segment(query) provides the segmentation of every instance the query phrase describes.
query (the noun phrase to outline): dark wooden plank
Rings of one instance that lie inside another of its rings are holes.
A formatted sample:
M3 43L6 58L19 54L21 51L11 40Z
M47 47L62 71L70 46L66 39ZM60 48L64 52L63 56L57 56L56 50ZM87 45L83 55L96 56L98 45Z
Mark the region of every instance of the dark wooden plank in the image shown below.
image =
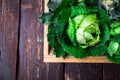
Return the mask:
M51 64L41 62L43 61L43 29L44 29L43 26L38 20L39 15L43 12L43 0L21 0L21 20L20 35L19 58L19 67L18 76L18 80L63 80L63 64Z
M15 80L16 76L16 68L17 54L18 40L18 36L19 20L19 0L0 0L0 80Z
M103 67L103 80L120 80L120 65L116 64L104 64Z
M65 64L65 80L102 80L102 64Z

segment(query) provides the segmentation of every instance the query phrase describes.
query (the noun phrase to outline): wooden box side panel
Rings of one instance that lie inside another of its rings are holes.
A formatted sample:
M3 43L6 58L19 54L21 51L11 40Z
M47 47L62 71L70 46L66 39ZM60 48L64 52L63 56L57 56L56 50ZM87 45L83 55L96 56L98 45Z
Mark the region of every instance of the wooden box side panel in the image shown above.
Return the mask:
M81 59L77 59L71 56L66 57L65 59L61 58L56 58L55 55L52 54L52 50L50 50L47 39L47 36L46 36L48 32L48 26L46 25L44 25L44 62L58 62L56 63L62 62L73 63L71 62L78 63L110 63L106 57L107 56L102 56L90 57L92 56ZM48 0L45 0L45 12L48 12L48 7L47 6Z

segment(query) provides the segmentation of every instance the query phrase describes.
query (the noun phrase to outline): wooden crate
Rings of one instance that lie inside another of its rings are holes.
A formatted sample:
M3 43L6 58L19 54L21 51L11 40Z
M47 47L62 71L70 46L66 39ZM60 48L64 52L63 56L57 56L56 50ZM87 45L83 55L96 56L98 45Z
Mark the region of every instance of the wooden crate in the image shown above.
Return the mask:
M49 47L47 40L47 37L46 37L48 30L48 26L46 25L44 25L44 62L57 62L57 63L61 62L72 63L72 62L77 63L110 63L106 57L107 56L102 56L90 57L92 56L81 59L77 59L71 56L69 56L64 59L62 57L60 58L56 58L55 55L52 54L53 49ZM45 0L45 12L49 11L48 10L47 6L48 0Z

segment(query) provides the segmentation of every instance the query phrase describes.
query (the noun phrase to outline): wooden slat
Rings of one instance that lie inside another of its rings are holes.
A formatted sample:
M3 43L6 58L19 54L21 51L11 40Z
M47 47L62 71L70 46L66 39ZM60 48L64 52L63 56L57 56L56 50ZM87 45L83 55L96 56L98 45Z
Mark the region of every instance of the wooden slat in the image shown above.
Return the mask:
M15 80L16 78L16 68L17 54L18 40L18 36L19 20L19 0L0 0L0 80Z
M65 67L65 80L102 80L102 64L66 64Z
M120 65L116 64L103 64L103 80L120 80Z
M43 26L38 20L39 15L43 12L43 8L44 0L21 0L21 20L20 35L20 39L19 56L19 67L18 80L63 80L63 64L53 64L43 63L43 45L44 39L43 41L44 28Z
M77 59L73 57L69 56L65 59L61 58L56 58L55 55L51 54L53 53L51 49L51 51L49 51L50 49L48 48L50 48L48 44L46 34L47 36L48 30L48 26L47 25L43 25L45 26L44 29L44 62L60 62L58 63L63 62L70 63L68 62L72 63L70 62L83 63L110 63L108 59L104 56L100 56L99 58L99 56L93 57L89 57L82 59ZM45 9L44 7L46 13L47 11L48 13L48 7L47 6L48 0L45 0Z
M48 32L48 25L44 25L44 57L50 56L48 55L49 53L49 47L47 39L47 36L46 36ZM44 7L44 12L48 12L48 10L49 12L48 7L46 7L48 2L48 0L45 0Z
M88 57L81 59L77 59L71 56L66 57L65 59L61 58L57 58L53 55L54 56L48 55L50 56L45 57L44 62L48 63L49 62L54 63L58 62L56 63L63 63L61 62L70 63L74 63L72 62L77 63L110 63L108 59L105 59L107 58L102 56L100 57Z

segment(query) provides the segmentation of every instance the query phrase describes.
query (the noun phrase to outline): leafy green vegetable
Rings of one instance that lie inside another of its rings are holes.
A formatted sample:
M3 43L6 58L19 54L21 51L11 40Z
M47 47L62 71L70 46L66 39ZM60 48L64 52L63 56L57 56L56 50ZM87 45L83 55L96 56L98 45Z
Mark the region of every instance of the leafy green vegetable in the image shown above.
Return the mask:
M90 14L88 15L84 15L83 19L80 21L79 22L78 29L76 31L76 37L77 41L81 46L82 44L84 48L85 47L93 45L97 43L98 41L99 43L100 38L99 40L100 36L99 38L100 34L99 26L98 21L98 20L96 16L96 14Z
M111 41L108 47L108 52L111 57L116 53L119 47L119 43L117 42Z
M114 35L120 34L120 21L118 22L116 22L112 23L110 27L111 27L111 34Z
M120 3L119 5L120 1L119 0L115 0L113 4L110 6L108 11L110 16L111 21L114 22L110 25L111 31L110 29L110 33L112 36L112 40L110 40L108 48L108 55L107 55L109 60L116 63L120 63L120 59L119 52L120 52L119 47L120 43L119 42L119 36L116 37L116 35L120 34Z
M119 62L120 64L120 35L118 35L120 34L116 35L110 40L108 48L108 54L107 55L109 60L113 62L118 63Z
M54 54L58 57L62 56L65 57L65 54L68 54L73 56L77 58L82 58L89 54L88 53L89 49L93 47L94 46L96 46L101 43L105 43L101 46L98 47L101 48L101 52L99 51L97 55L101 55L104 51L103 47L108 39L109 37L108 35L106 40L106 36L105 30L107 30L108 29L107 22L108 24L107 14L103 14L104 10L100 9L95 2L94 6L92 3L91 5L91 1L93 2L94 0L89 1L85 0L86 1L72 0L61 0L57 1L53 0L50 0L48 4L48 6L50 10L50 12L45 14L45 12L40 18L40 22L47 23L49 23L48 32L48 36L47 34L49 44L54 48ZM91 49L90 52L93 52L94 50L95 49ZM100 33L102 32L103 29L104 34ZM106 27L104 30L104 26ZM101 36L101 35L105 35L105 36ZM101 26L102 24L103 26L103 27ZM110 30L106 31L108 32ZM55 4L57 5L52 5ZM102 37L102 41L101 39ZM87 50L88 48L88 52Z
M119 50L120 46L120 35L116 35L109 41L108 52L109 54L116 54L116 55L120 53L120 48ZM111 55L111 56L112 56L113 55Z
M113 19L111 19L107 12L108 12L101 8L99 2L98 4L98 0L49 0L48 4L49 12L41 14L43 15L39 17L39 21L45 24L48 24L48 32L47 36L49 45L54 48L53 54L55 54L57 58L62 56L64 58L68 55L74 56L76 58L83 58L87 56L102 56L106 55L110 61L117 63L120 63L120 21L115 20L115 22L113 22ZM118 16L117 19L119 19Z

